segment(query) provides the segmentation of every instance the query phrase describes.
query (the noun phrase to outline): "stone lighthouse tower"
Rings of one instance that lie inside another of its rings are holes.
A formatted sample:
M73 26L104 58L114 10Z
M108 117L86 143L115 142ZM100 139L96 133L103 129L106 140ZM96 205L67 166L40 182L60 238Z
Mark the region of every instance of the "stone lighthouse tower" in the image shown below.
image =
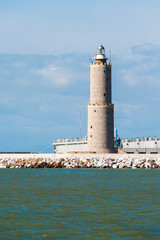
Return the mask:
M95 59L94 57L95 62L91 62L90 71L90 103L88 106L88 152L105 153L112 153L117 151L114 147L114 105L112 104L111 87L111 63L108 63L105 54L105 50L103 46L99 46Z

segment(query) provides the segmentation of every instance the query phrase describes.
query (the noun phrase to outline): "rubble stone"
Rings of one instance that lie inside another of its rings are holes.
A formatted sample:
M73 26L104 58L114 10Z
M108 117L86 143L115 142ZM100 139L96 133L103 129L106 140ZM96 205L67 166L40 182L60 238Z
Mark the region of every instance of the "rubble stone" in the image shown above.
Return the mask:
M127 156L125 155L124 157L118 156L115 155L115 158L109 157L96 157L98 156L90 157L80 157L76 156L68 157L68 156L61 158L63 157L43 157L35 156L29 157L31 156L21 157L23 156L17 157L1 157L0 160L0 168L111 168L116 169L118 168L123 169L121 168L128 169L128 168L135 169L139 169L137 168L144 169L155 169L160 168L160 156L159 156L152 158L153 157L146 158L138 156L136 157L131 156Z

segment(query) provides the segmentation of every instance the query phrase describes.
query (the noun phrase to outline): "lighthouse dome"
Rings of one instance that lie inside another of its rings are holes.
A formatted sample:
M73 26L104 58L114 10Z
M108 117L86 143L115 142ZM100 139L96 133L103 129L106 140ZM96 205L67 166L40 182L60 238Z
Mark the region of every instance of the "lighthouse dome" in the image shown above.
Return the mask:
M105 55L105 47L104 49L103 45L100 45L97 50L97 51L95 59L98 60L107 60L106 56Z

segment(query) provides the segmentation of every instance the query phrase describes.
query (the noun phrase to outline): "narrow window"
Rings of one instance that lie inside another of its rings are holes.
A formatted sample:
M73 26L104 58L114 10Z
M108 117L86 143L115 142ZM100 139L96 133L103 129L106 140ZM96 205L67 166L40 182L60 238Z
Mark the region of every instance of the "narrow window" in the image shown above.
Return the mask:
M89 127L92 128L92 126Z
M106 72L105 70L104 73Z
M106 93L104 93L104 98L106 95Z

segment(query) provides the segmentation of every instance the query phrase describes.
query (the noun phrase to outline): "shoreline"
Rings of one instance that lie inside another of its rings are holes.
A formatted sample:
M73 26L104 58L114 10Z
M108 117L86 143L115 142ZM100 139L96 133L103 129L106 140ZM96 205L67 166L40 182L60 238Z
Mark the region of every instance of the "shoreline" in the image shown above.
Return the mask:
M0 154L0 168L99 168L126 169L156 169L160 168L160 154L121 154L77 154L72 154Z

